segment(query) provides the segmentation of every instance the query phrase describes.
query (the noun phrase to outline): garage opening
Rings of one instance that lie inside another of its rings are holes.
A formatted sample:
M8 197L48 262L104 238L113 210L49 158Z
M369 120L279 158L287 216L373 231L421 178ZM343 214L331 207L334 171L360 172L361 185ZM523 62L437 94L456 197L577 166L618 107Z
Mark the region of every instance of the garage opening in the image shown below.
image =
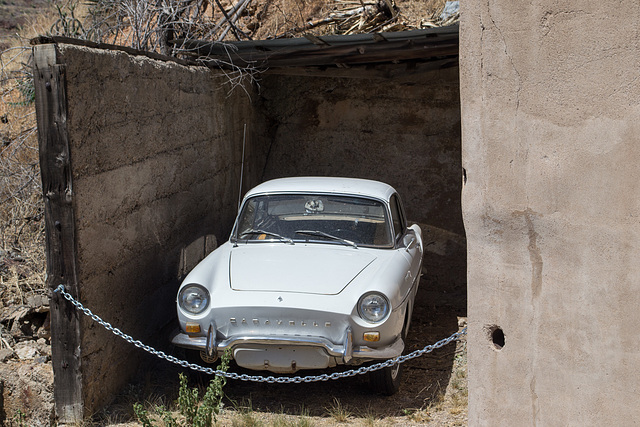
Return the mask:
M422 227L425 247L424 270L406 348L415 349L458 331L458 317L466 317L466 246L460 201L462 179L457 27L381 35L330 36L306 40L239 43L235 59L269 66L256 82L230 92L225 72L141 52L61 38L44 39L35 47L37 112L47 221L48 284L52 289L61 284L86 305L123 331L168 352L168 333L175 324L175 295L180 279L197 262L228 237L236 211L239 194L268 179L291 176L338 176L376 179L393 185L403 197L408 218ZM52 337L57 417L62 421L77 420L109 403L118 390L134 377L147 355L92 323L57 295L52 302ZM431 360L428 368L416 366L413 387L417 392L425 387L422 370L450 371L452 356ZM216 63L215 45L195 44L192 51ZM340 385L328 385L334 395L350 390ZM234 385L237 394L247 393L246 385Z

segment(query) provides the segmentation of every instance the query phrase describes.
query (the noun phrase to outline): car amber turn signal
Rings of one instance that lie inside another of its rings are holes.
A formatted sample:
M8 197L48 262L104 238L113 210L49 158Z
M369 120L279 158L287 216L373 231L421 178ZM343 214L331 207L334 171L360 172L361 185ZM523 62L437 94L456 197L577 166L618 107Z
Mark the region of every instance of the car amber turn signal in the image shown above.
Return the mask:
M197 323L193 323L187 322L186 325L185 332L188 333L192 334L195 333L199 333L201 329L200 330L200 325Z
M365 332L363 335L364 342L365 341L372 342L376 342L380 340L380 333L376 331L372 332Z

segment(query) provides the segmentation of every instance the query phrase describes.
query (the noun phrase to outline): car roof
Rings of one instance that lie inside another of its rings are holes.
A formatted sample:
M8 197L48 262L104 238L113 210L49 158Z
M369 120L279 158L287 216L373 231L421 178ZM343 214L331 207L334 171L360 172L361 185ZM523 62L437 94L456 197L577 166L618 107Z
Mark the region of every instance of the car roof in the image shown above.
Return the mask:
M281 178L267 181L251 189L245 196L245 198L259 194L278 193L319 193L342 194L356 195L376 198L388 201L392 195L396 192L394 188L387 184L378 181L355 178L327 177L292 177L288 178Z

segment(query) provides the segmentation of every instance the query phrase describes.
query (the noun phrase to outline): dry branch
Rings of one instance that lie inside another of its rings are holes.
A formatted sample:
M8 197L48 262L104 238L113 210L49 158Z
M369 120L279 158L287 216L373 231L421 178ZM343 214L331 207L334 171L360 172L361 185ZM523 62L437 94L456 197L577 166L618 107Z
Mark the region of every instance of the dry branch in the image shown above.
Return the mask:
M237 40L241 40L240 35L241 34L246 38L250 40L251 38L241 31L235 26L235 23L250 2L252 0L239 0L233 8L230 17L221 4L219 0L214 0L222 12L224 16L216 27L218 29L222 27L226 23L226 27L222 34L218 36L217 40L220 41L224 40L225 37L229 30L232 29Z

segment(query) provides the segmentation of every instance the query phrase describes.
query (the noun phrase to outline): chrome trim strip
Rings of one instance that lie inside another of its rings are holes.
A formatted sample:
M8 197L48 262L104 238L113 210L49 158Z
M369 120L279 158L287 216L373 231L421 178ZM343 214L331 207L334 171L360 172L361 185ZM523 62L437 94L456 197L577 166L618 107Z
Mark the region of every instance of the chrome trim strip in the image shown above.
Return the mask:
M348 364L352 358L353 352L353 342L352 331L350 327L346 329L345 337L343 347L343 355L342 353L344 364Z
M208 357L212 357L217 354L217 347L216 336L217 330L214 323L212 322L209 327L207 334L207 337L205 347L205 351Z
M347 357L348 351L345 345L335 344L325 338L308 336L237 336L218 342L217 349L218 353L222 353L228 348L233 348L242 346L261 345L311 346L324 348L330 356L336 357L344 363L349 363L353 358L370 359L389 359L397 357L401 355L404 348L404 341L399 337L392 345L381 348L372 348L365 346L353 346L353 343L345 337L344 343L352 346L351 358ZM196 350L206 350L207 337L191 337L183 333L178 333L171 341L173 345L184 348Z
M191 337L184 333L178 333L171 339L171 343L178 347L195 350L204 350L206 347L206 337Z

